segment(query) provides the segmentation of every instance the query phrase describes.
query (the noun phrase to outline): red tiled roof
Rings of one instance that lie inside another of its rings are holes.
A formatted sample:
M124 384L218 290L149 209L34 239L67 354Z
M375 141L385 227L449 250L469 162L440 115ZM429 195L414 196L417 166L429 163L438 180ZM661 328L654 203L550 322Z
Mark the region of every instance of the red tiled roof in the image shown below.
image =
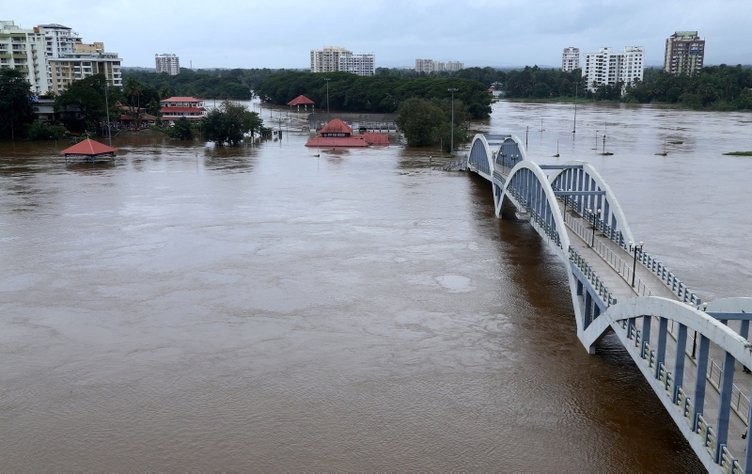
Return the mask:
M388 146L390 143L389 139L389 135L385 133L380 133L366 132L364 135L365 140L371 145Z
M161 107L159 111L163 114L188 113L202 113L206 110L201 107Z
M311 138L306 142L305 146L312 147L323 147L327 148L342 147L365 147L369 146L364 137L362 136L334 137L326 137L316 136Z
M306 105L311 105L316 104L312 100L303 95L300 95L286 104L289 106Z
M182 96L174 96L176 97L165 98L167 99L163 99L159 102L202 102L203 100L192 97Z
M352 128L340 119L336 118L329 121L319 132L320 134L331 133L341 133L352 134Z
M66 156L71 155L76 155L95 156L107 154L115 154L116 149L95 141L88 138L60 152L62 154Z

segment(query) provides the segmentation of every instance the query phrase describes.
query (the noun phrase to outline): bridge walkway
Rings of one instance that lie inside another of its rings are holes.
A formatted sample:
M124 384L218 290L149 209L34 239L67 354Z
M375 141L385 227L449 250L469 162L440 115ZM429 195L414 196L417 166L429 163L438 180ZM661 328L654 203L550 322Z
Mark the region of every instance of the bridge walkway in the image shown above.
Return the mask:
M598 230L593 231L593 224L570 207L565 208L563 201L559 200L559 206L564 216L571 247L583 257L616 299L621 301L640 296L658 296L680 301L676 294L669 288L652 272L643 266L638 258L635 265L634 256ZM737 401L733 407L730 422L728 444L729 449L736 453L743 452L745 448L745 440L740 436L747 431L746 421L749 408L749 395L752 391L752 374L744 371L744 367L737 363L734 372L734 396ZM711 345L707 378L711 389L706 392L705 407L703 417L708 420L717 419L720 402L720 375L724 355L716 346ZM684 383L685 391L692 396L697 376L697 363L693 354L696 349L694 335L687 338L687 344L684 348L685 358ZM666 361L674 361L678 350L676 329L671 325L668 334L672 340L666 347ZM659 330L658 318L651 318L651 334L657 335ZM635 285L631 285L633 266L635 270Z

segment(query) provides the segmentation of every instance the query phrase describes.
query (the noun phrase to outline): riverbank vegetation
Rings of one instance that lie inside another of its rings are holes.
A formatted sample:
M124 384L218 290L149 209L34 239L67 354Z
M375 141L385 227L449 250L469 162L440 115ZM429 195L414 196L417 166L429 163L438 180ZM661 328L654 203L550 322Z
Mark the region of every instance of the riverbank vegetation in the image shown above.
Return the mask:
M634 85L623 88L623 84L618 83L612 86L602 86L593 91L587 90L586 83L579 70L569 73L554 69L543 69L536 66L507 72L500 71L496 79L507 98L542 100L580 99L596 101L620 101L630 103L653 104L664 104L693 110L752 110L752 67L721 65L704 68L699 74L692 76L669 74L661 69L649 68L644 71L643 80Z

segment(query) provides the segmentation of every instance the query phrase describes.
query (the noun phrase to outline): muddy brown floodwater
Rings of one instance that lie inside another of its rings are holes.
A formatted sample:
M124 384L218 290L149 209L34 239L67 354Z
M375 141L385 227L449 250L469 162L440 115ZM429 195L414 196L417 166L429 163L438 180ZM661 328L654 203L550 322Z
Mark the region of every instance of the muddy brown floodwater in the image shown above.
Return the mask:
M55 154L67 144L1 144L0 156L0 471L398 471L675 472L703 471L700 464L625 352L609 340L591 357L578 342L565 271L560 261L527 224L494 217L490 184L472 176L440 170L448 160L435 150L408 151L398 146L320 153L304 148L304 135L288 131L283 140L251 148L217 150L200 145L180 147L150 138L115 138L120 154L113 164L66 163ZM578 134L573 141L571 106L499 103L487 128L527 136L530 156L540 162L592 161L614 189L638 238L704 298L751 294L748 240L750 225L748 177L752 175L752 159L723 156L723 152L750 148L749 115L664 111L659 109L578 107ZM614 156L603 157L591 149L602 123ZM551 158L558 141L561 158Z

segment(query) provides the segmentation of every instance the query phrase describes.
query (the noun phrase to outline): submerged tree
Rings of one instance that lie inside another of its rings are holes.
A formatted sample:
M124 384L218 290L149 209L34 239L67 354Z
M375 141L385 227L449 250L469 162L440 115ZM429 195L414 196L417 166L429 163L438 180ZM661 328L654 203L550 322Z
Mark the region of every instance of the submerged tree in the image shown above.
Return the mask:
M234 146L239 144L244 138L245 134L250 134L252 138L262 130L263 123L258 114L247 110L244 106L225 101L220 107L211 111L202 121L202 128L204 137L207 141L211 141L220 146L227 144Z
M32 95L30 85L25 76L21 71L16 69L2 68L0 71L0 137L15 139L16 135L23 132L26 125L33 121Z
M450 100L446 99L442 101L411 98L401 104L397 123L406 139L409 146L426 146L442 144L442 148L449 151L451 141L457 144L466 142L467 130L467 110L462 101L454 100L454 112L451 111L452 104ZM454 126L450 123L453 116Z
M101 73L81 80L73 81L63 93L55 99L55 109L60 115L61 120L68 129L75 132L94 131L101 135L106 133L106 119L108 115L112 117L116 116L115 104L120 94L118 88L109 88L106 79Z
M194 131L193 126L189 120L185 117L181 117L175 121L174 125L168 128L167 131L168 136L180 140L192 140L194 137Z

